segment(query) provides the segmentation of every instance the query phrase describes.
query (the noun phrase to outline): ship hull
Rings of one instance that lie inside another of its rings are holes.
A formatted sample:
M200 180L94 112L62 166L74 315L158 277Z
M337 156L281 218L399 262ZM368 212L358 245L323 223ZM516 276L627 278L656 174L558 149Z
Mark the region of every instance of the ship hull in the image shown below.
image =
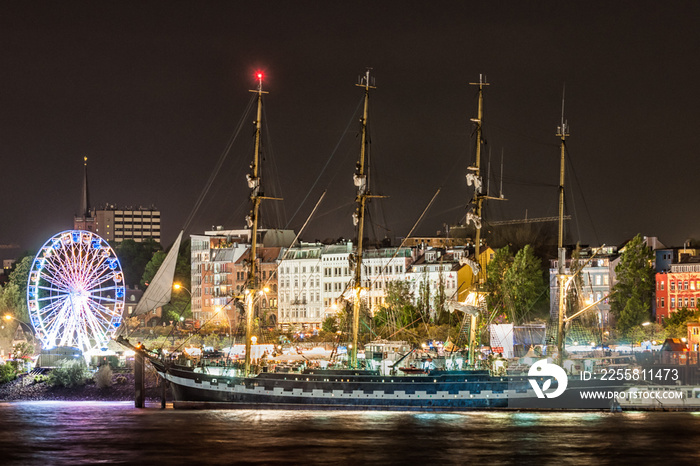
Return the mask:
M600 400L581 400L579 393L583 387L572 386L558 399L538 399L531 388L528 377L521 376L507 377L492 377L485 371L438 372L420 376L383 376L350 371L319 371L311 373L263 373L253 377L233 377L200 373L194 371L161 366L157 368L160 376L167 380L172 390L175 408L188 409L277 409L455 411L517 409L610 409L610 402Z

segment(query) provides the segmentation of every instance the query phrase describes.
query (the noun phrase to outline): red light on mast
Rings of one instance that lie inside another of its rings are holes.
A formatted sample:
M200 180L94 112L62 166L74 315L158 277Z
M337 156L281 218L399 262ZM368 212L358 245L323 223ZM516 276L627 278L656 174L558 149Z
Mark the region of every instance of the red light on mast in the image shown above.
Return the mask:
M261 81L263 80L263 73L261 72L257 72L256 74L256 78Z

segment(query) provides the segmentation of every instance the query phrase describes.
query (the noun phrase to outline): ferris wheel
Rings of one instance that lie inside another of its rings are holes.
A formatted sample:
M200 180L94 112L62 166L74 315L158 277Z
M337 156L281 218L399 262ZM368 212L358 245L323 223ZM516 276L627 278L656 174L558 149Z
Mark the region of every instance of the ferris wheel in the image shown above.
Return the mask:
M44 348L59 346L77 347L85 354L97 349L105 348L108 342L121 324L125 296L124 279L118 258L107 242L95 233L81 230L70 230L57 234L47 241L36 256L30 269L27 292L28 309L31 321Z

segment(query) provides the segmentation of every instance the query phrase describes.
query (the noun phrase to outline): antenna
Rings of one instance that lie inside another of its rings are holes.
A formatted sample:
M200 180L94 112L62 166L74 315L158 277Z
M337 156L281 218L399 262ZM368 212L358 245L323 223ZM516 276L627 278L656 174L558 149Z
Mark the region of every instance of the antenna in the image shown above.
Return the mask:
M557 129L557 136L564 138L569 136L568 122L564 120L565 98L565 84L563 86L562 99L561 122Z
M358 76L358 81L357 86L361 87L370 88L375 88L375 76L370 76L370 72L374 69L371 67L366 67L365 75Z
M490 191L490 178L491 158L491 147L489 146L488 162L487 171L487 183L486 194L488 197L488 195Z
M499 196L502 200L504 198L503 191L503 163L504 151L502 147L501 162L501 166L500 183Z

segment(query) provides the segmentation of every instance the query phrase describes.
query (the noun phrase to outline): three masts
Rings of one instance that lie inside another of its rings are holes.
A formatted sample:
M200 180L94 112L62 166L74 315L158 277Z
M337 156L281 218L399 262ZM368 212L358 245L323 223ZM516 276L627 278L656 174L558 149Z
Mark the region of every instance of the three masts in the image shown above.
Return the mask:
M353 215L353 222L357 228L357 249L351 261L354 268L352 332L352 340L349 350L349 367L355 369L359 368L357 353L362 296L362 270L364 229L367 201L373 197L383 197L371 194L366 165L368 147L367 128L370 90L374 88L369 69L356 85L364 89L364 103L361 121L361 141L360 154L354 179L354 183L357 188L356 200L356 209ZM260 153L261 140L262 96L267 93L262 88L263 74L257 72L258 88L250 91L257 94L257 110L255 124L255 142L251 173L246 176L250 191L251 211L246 218L247 224L251 231L251 248L249 260L247 285L244 298L246 312L245 369L245 376L250 375L251 365L251 348L253 335L254 305L260 287L257 278L257 237L260 205L263 200L281 200L277 198L265 197L261 190ZM468 167L467 181L469 185L474 185L474 193L471 203L471 208L467 215L467 223L473 222L475 227L475 239L474 243L476 268L473 272L476 277L474 291L479 301L481 279L480 256L482 217L483 202L488 199L503 200L503 196L491 197L483 189L483 181L481 177L481 163L483 108L483 88L489 84L480 76L479 83L469 83L478 87L478 104L477 117L470 120L475 124L476 141L474 166ZM565 251L563 244L564 172L565 150L565 140L568 135L568 129L562 115L562 122L557 134L561 139L561 159L559 193L559 216L558 255L559 313L557 338L558 360L562 362L564 347L565 317L565 284L570 277L565 272ZM470 324L468 364L471 368L475 366L477 314L472 312Z

